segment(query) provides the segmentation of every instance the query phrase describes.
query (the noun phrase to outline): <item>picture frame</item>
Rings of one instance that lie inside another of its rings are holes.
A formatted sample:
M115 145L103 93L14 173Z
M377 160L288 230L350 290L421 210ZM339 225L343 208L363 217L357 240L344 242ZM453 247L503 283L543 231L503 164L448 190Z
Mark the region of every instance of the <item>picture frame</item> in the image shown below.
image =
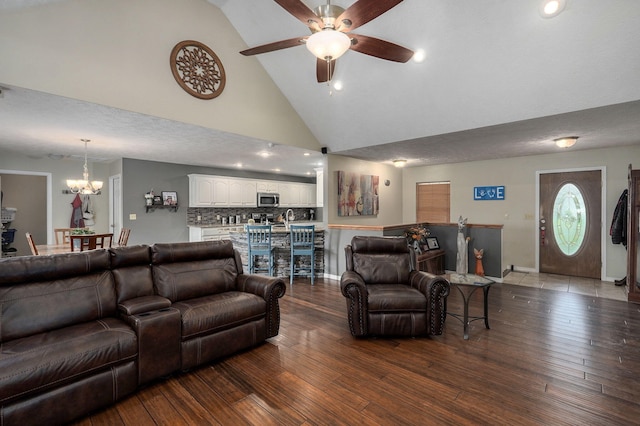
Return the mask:
M426 240L426 245L428 250L435 250L440 249L439 243L437 239L437 237L427 237Z
M173 191L163 191L161 192L162 200L162 204L166 206L175 206L179 203L178 202L177 192Z
M155 196L153 196L152 203L152 205L161 205L163 204L161 196L157 195Z

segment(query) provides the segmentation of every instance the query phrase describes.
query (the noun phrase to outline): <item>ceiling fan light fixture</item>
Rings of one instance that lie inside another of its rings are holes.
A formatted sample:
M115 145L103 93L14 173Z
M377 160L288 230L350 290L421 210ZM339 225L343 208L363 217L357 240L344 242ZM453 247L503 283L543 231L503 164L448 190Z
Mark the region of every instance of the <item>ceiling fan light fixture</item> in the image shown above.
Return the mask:
M577 136L571 136L567 137L564 137L556 139L554 139L554 141L557 146L561 148L568 148L573 146L577 142L578 138Z
M551 18L556 16L561 13L564 9L566 4L566 0L543 0L540 5L540 13L542 17L547 18Z
M393 160L393 165L398 168L401 168L405 166L407 162L407 160L403 160L399 159L397 160Z
M351 40L345 33L331 29L325 29L309 36L306 42L307 49L319 59L328 60L335 60L344 54L351 47Z

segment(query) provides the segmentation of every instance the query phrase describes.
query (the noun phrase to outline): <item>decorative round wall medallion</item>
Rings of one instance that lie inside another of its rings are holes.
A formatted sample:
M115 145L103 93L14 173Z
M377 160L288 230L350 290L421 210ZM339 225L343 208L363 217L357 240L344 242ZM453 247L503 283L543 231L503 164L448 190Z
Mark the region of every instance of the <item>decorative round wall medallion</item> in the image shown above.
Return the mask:
M173 75L177 82L186 92L195 97L202 99L212 99L220 95L224 88L226 81L226 76L222 63L215 53L207 46L199 42L191 40L186 40L177 44L172 50L170 60Z

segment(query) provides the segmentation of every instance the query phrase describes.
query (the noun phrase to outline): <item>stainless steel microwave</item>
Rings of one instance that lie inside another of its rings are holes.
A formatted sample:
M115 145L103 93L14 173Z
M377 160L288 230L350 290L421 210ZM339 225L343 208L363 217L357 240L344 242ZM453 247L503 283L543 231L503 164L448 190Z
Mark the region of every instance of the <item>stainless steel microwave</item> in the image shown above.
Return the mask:
M278 207L280 198L279 194L275 193L257 193L257 207Z

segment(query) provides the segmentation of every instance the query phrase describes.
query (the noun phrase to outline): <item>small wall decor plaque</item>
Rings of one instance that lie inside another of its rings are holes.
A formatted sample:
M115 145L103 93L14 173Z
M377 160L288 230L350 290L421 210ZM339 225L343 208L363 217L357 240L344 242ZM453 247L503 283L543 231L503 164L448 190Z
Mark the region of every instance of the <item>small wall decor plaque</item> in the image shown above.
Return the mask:
M220 95L225 87L226 79L225 71L222 63L212 49L200 42L191 40L187 40L179 43L173 48L170 58L171 69L176 82L188 93L195 97L202 99L212 99Z
M481 187L474 187L474 200L505 200L505 186L483 186Z

